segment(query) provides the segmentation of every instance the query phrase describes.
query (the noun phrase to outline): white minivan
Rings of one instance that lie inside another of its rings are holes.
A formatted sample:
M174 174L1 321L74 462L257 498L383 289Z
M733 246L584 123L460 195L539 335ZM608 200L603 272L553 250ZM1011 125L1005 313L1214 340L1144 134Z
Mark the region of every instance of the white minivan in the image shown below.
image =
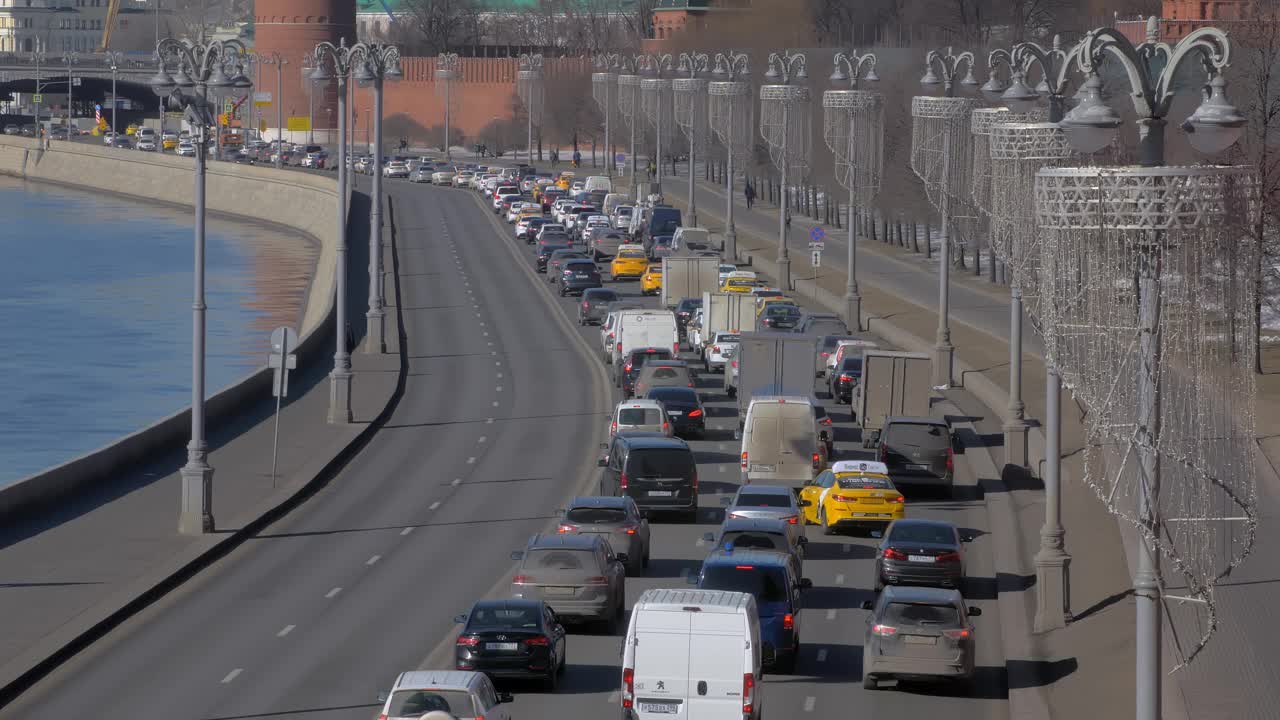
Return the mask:
M619 358L625 358L632 349L649 347L670 348L674 356L679 353L679 342L677 326L674 314L666 310L644 309L623 311L618 317L614 344L611 349L610 364L616 364Z
M762 677L760 628L754 596L740 592L688 589L649 589L635 602L623 647L621 702L623 720L759 720L761 713L759 686Z
M799 396L762 395L753 397L748 407L743 425L740 464L743 484L759 481L786 485L798 488L818 475L825 467L827 460L827 447L821 440L812 399Z
M606 176L589 176L586 179L583 189L589 192L603 191L607 193L612 193L612 182L610 178Z

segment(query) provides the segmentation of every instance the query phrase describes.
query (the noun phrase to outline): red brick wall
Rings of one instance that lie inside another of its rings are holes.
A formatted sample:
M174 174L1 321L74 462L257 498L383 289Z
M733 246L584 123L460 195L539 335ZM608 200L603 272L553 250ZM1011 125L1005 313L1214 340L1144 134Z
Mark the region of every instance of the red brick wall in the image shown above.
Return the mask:
M278 51L288 62L282 74L283 98L276 98L275 68L263 68L263 89L272 92L274 102L283 102L282 108L285 116L306 116L308 111L308 90L303 81L301 68L303 57L312 53L316 45L323 41L336 43L344 36L349 45L356 41L354 0L255 0L255 51L264 54ZM336 101L336 89L330 89L322 100L315 102L315 127L330 128L330 109ZM263 111L270 125L275 126L275 105Z

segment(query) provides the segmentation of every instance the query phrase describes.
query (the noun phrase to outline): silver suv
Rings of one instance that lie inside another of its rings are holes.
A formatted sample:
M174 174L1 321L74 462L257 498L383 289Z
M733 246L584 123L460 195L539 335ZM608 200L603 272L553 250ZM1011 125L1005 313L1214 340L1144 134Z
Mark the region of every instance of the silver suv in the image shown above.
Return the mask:
M510 693L497 691L492 682L484 673L452 670L447 671L431 670L400 673L389 693L380 693L377 700L382 706L380 717L390 720L419 720L424 714L435 711L442 711L458 718L484 718L492 720L512 720L508 708L513 699Z

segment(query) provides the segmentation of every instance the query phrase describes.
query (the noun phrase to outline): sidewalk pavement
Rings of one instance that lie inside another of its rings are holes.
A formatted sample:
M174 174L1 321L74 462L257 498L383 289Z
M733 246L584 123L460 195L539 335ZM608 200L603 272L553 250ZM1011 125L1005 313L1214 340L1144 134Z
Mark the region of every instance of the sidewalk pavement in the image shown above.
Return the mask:
M329 425L327 418L331 354L322 351L290 377L290 395L281 413L277 480L271 480L274 398L265 397L230 425L209 428L209 462L213 469L213 503L217 532L199 538L177 534L181 488L178 470L186 460L184 448L108 481L91 495L77 496L0 532L0 659L0 706L50 668L225 553L323 483L355 453L395 403L401 378L400 333L396 331L398 314L393 246L386 231L383 240L388 273L388 352L384 355L364 355L357 345L353 350L353 425ZM362 337L368 285L369 196L353 192L349 232L349 314L357 340Z
M1116 522L1086 488L1070 479L1080 477L1077 455L1083 440L1079 409L1067 398L1063 430L1064 474L1063 514L1067 551L1073 556L1070 590L1074 620L1067 628L1040 635L1030 633L1035 610L1033 557L1039 546L1039 530L1043 520L1043 486L1035 479L1004 484L997 475L983 480L994 528L1003 526L1014 541L1000 544L1005 554L997 560L1012 717L1071 718L1086 715L1112 717L1099 709L1114 709L1117 717L1133 705L1134 669L1131 583ZM860 237L858 267L865 327L907 348L926 349L933 345L936 328L936 264L892 246ZM1008 397L1008 303L1004 291L963 273L952 273L952 340L957 349L956 380L962 387L944 394L961 407L978 411L982 406L971 392L983 379ZM827 247L819 273L810 267L807 245L811 220L793 215L789 246L794 280L801 286L816 286L841 299L845 293L846 231L827 228ZM772 263L777 251L777 207L758 202L749 212L736 196L735 217L740 257ZM1024 398L1028 418L1042 417L1045 403L1044 372L1037 339L1029 336L1024 361ZM699 224L723 234L725 207L723 189L697 183ZM664 194L679 205L686 205L687 177L663 180ZM1166 692L1167 718L1180 717L1174 706L1179 699ZM1003 403L981 398L998 413L1004 414ZM988 445L1002 445L1001 436L988 436ZM1032 451L1033 457L1043 457L1042 440Z

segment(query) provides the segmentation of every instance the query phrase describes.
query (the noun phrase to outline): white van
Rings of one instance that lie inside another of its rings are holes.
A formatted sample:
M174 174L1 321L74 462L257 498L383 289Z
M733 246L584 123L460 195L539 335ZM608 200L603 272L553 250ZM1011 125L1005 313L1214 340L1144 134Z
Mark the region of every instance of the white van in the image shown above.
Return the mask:
M678 227L675 232L671 245L671 252L678 254L686 254L691 252L690 244L701 246L696 249L710 249L710 235L708 229L692 227Z
M760 628L754 596L738 592L688 589L651 589L644 592L634 605L623 648L621 703L624 720L758 720L761 716L759 684L762 678Z
M612 193L612 181L606 176L590 176L586 178L583 189L588 192L603 191L607 193Z
M611 349L611 364L616 363L618 358L625 358L632 349L649 347L664 348L671 348L673 355L677 355L679 350L678 332L674 313L664 310L626 310L619 315L614 345Z
M603 214L611 217L611 221L615 209L627 202L627 195L620 193L611 193L606 195L603 201L601 209Z
M816 477L825 467L827 460L827 448L821 441L812 400L798 396L761 395L752 398L748 406L743 426L740 462L743 484L760 481L799 487Z

